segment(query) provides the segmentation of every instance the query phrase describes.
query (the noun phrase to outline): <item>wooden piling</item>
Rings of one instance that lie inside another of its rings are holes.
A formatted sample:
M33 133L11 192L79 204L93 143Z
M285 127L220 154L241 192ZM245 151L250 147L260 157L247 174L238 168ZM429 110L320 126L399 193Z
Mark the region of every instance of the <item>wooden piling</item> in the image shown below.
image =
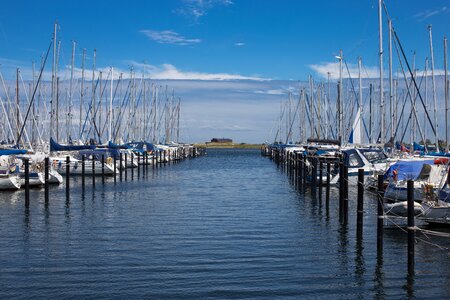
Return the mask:
M311 196L315 199L317 195L317 159L316 157L312 157L312 163L311 182Z
M45 157L44 162L44 176L45 181L44 184L44 195L45 203L48 203L49 199L49 172L50 166L49 157Z
M128 160L127 156L128 156L126 152L124 155L125 163L124 170L125 176L125 180L127 180L128 174Z
M94 188L95 186L95 172L96 174L95 169L95 155L92 155L92 184Z
M357 194L357 238L360 239L362 238L363 228L363 214L364 186L364 169L359 169L358 172Z
M319 200L322 201L323 185L323 163L322 159L319 159Z
M70 191L70 156L66 156L66 188L66 195L69 195Z
M412 274L414 271L415 257L414 259L415 251L415 232L414 209L414 180L408 180L407 183L407 221L408 243L408 274Z
M328 210L329 206L330 194L330 190L331 170L331 166L330 162L327 162L326 177L327 177L326 182L326 207Z
M378 175L378 185L377 206L377 247L378 251L382 252L383 246L383 231L384 223L383 216L384 212L383 207L383 196L384 190L383 183L384 179L382 174Z
M116 177L117 167L116 154L114 154L113 157L113 169L114 173L113 177L114 179L114 183L116 183Z
M339 163L339 220L341 221L343 220L344 212L344 165L341 156Z
M123 154L121 153L119 153L119 168L120 174L119 178L120 176L120 181L122 181L123 177L123 164L122 166L123 158Z
M104 185L105 181L105 157L103 153L101 158L102 160L102 182Z
M28 158L24 158L23 160L25 169L25 206L28 207L29 207L30 194L29 193L30 188L29 179L29 160Z
M343 218L344 224L348 224L348 181L348 166L344 165L344 169L343 167L344 173L344 181L343 179L344 187L344 201L343 214L344 220Z
M304 166L303 161L303 153L302 153L300 154L299 155L298 175L298 180L300 188L301 189L303 189L303 170Z
M84 154L82 156L82 167L81 165L82 173L82 188L86 187L85 186L85 162L86 158Z
M134 177L134 155L132 152L130 156L131 162L131 178L133 181ZM139 166L138 167L139 169Z

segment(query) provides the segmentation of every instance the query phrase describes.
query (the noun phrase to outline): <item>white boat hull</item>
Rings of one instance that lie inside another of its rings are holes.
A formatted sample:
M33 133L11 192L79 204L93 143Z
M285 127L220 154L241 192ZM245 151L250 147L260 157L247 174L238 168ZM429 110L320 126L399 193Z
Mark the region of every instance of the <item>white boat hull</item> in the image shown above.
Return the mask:
M0 190L16 190L20 189L21 185L20 180L18 177L19 176L3 176L1 177L0 178Z

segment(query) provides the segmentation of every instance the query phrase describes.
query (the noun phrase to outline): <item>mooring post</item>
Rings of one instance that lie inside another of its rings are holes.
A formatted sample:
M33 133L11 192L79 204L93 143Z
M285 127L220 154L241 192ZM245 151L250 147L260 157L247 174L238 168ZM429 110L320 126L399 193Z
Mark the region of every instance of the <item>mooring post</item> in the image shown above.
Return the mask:
M302 188L303 190L303 167L304 169L303 160L303 153L300 153L299 156L299 161L298 170L299 168L298 175L298 182L301 190Z
M326 207L328 211L329 206L330 194L330 188L331 170L331 166L330 162L327 162L326 177Z
M344 224L348 224L348 166L344 165L344 187Z
M70 156L66 156L66 194L68 195L70 191L70 160Z
M358 172L357 194L357 238L360 239L362 238L363 228L363 214L364 186L364 169L359 169Z
M128 156L126 152L125 154L125 158L124 156L125 162L124 170L125 174L125 180L127 180L128 174L128 170L127 172L128 166Z
M152 166L153 170L156 166L156 164L157 152L154 148L152 155L152 159L151 157L152 161Z
M102 155L102 159L101 157L102 161L102 182L104 185L105 181L105 157L103 153Z
M321 159L319 159L319 200L322 201L323 185L323 160Z
M48 203L49 199L49 172L50 166L49 161L49 157L45 157L44 162L44 174L45 178L44 187L45 190L44 195L45 203Z
M130 154L131 166L131 178L133 181L134 177L134 154L132 153ZM139 166L138 167L139 169Z
M415 232L414 209L414 180L407 180L407 212L408 246L408 274L412 274L414 272L415 258L414 259L415 251Z
M114 152L113 159L113 171L114 173L113 178L114 176L114 181L116 184L116 178L117 166L116 155Z
M139 179L140 175L140 170L141 166L140 161L140 156L142 156L138 153L136 154L137 158L137 166L138 164L137 168L137 172L138 176L137 176Z
M339 162L339 218L342 222L344 213L343 214L344 206L344 165L342 159L342 157L340 157Z
M306 166L307 158L305 154L303 157L303 186L305 189L306 191L307 177L307 164Z
M120 181L122 181L123 177L122 170L123 172L123 163L122 165L123 159L123 153L119 153L119 167Z
M82 156L82 164L81 168L82 176L82 188L86 187L85 186L85 160L86 158L84 154Z
M94 188L95 186L95 172L96 174L95 169L95 155L92 155L92 184Z
M314 199L316 198L317 194L317 159L316 157L312 157L312 165L311 184L311 194Z
M25 167L25 205L27 207L29 207L30 194L29 193L30 188L29 179L29 158L24 158L23 160Z
M167 150L164 150L164 153L163 162L166 163L166 160Z
M384 191L383 182L383 175L379 174L381 175L378 175L378 188L377 203L378 201L377 208L377 247L378 251L382 252L383 246L383 231L384 223L383 216L384 212L383 207L383 195Z

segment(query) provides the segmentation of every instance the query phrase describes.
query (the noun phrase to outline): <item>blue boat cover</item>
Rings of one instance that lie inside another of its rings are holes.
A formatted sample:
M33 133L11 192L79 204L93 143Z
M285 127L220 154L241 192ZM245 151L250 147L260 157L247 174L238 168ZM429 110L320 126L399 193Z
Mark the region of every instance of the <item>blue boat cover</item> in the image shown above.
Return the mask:
M94 145L61 145L56 142L53 138L50 138L50 151L77 151L87 149L95 149L96 146Z
M27 150L17 149L0 149L0 156L5 155L15 155L26 154L27 152Z
M399 161L391 166L386 172L384 176L385 180L393 177L393 171L397 169L397 180L406 180L410 179L412 180L416 179L419 175L421 171L424 164L434 164L434 160L420 160L416 161Z

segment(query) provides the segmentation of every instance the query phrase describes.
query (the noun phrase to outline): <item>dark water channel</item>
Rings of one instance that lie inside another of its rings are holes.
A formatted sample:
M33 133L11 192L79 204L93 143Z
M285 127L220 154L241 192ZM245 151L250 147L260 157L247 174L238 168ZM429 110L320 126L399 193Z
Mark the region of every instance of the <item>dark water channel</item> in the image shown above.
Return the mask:
M450 248L450 239L422 236L416 245L415 275L407 276L406 234L396 228L385 229L384 250L381 257L376 250L376 204L373 198L366 196L363 241L356 241L356 194L351 190L349 225L343 228L338 221L337 190L333 190L328 211L323 201L314 200L296 190L284 172L268 159L261 157L256 150L209 150L208 155L154 170L131 180L130 172L126 182L107 180L104 185L99 178L94 190L89 179L83 193L79 179L72 179L70 198L66 198L64 185L50 190L50 203L46 207L42 190L32 190L30 207L25 209L23 191L0 194L0 298L88 298L92 299L107 298L197 299L204 298L290 298L294 299L317 298L384 298L395 299L412 297L441 299L450 297L450 263L449 250L436 247L428 242Z

